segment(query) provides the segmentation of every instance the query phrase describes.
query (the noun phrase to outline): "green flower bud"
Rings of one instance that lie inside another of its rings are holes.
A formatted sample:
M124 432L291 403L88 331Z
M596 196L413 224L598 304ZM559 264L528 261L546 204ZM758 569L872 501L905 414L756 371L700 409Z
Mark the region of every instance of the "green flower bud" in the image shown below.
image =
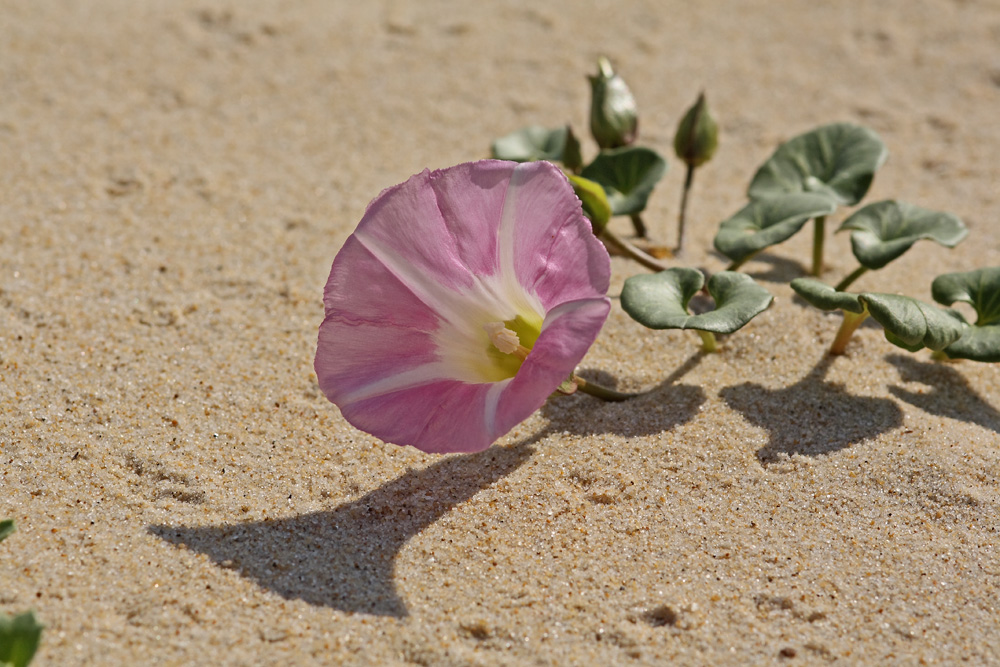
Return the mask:
M679 125L674 141L676 155L690 167L698 167L710 160L717 148L718 142L718 128L717 124L710 114L708 108L704 93L701 93L696 102L686 113Z
M571 174L567 176L581 202L584 214L591 222L595 234L600 236L612 216L612 209L603 187L594 181Z
M569 124L567 124L565 130L565 143L562 157L562 161L565 168L575 173L581 169L583 163L580 143Z
M603 149L625 146L634 142L637 135L637 109L634 97L623 79L613 72L611 65L607 58L602 56L598 61L599 70L597 76L588 76L592 89L592 99L590 119L591 132L599 146Z

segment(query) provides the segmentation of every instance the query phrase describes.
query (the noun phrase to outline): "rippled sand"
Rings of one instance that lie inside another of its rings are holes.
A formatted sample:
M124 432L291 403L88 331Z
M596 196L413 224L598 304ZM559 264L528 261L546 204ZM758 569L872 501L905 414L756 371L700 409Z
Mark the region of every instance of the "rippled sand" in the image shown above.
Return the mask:
M721 354L700 357L693 334L643 331L616 308L583 367L624 389L656 389L632 403L610 405L579 395L554 401L487 452L442 458L383 444L349 427L318 391L311 365L329 263L373 196L418 171L485 156L491 139L527 124L572 124L586 136L589 74L606 53L633 87L641 110L640 141L671 156L671 169L645 216L656 237L672 240L684 171L670 152L674 125L703 88L722 128L721 149L695 179L687 263L719 271L725 263L709 250L717 223L740 208L752 173L780 141L822 123L853 120L878 130L891 153L866 201L893 197L961 215L972 232L953 252L926 242L857 286L927 298L934 275L1000 264L1000 7L984 0L861 3L745 2L495 2L174 2L2 0L0 8L0 515L16 519L19 531L0 546L0 612L34 609L46 628L37 665L252 664L544 665L841 663L882 664L1000 663L998 518L1000 463L1000 368L966 362L941 364L891 347L876 327L862 327L843 358L825 357L839 318L804 307L786 286L809 259L806 233L745 267L778 297L772 309L725 342ZM828 239L828 281L854 269L847 237ZM639 266L615 257L612 296Z

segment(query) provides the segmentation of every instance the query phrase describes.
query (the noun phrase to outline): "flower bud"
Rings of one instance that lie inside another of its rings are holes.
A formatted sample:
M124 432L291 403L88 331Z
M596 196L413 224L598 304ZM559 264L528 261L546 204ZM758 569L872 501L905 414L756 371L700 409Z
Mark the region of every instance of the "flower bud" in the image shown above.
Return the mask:
M718 144L718 128L717 124L710 114L708 108L704 93L701 93L696 102L686 113L679 125L674 141L674 146L677 156L692 168L700 166L712 158Z
M597 76L588 76L592 89L592 98L590 120L591 132L598 145L603 149L620 147L633 143L637 135L637 109L634 97L623 79L613 71L608 58L601 56L598 61L599 70Z
M590 221L595 234L599 236L603 231L612 216L612 208L607 198L604 188L595 181L577 175L569 174L567 176L577 196L581 202L584 214Z
M564 167L573 173L577 173L582 167L583 163L580 143L570 125L566 124L565 142L563 151L562 160Z

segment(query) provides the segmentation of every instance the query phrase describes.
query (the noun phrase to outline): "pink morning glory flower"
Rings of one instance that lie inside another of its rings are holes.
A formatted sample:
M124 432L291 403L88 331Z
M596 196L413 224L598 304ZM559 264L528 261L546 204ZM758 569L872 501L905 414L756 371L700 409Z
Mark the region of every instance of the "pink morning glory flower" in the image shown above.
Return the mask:
M320 387L349 423L383 440L437 453L483 450L541 406L549 395L568 379L597 336L609 312L610 257L595 237L567 178L550 162L517 163L485 160L422 173L382 192L368 207L360 223L336 257L324 292L325 318L320 327L315 367Z

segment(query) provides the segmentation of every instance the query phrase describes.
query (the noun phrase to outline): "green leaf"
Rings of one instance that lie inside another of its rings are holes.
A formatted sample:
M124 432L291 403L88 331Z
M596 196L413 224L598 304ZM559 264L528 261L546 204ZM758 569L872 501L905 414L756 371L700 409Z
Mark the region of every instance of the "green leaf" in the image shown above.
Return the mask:
M10 519L5 519L7 520L0 521L0 541L2 541L9 536L15 532L14 520Z
M587 165L581 172L582 176L600 184L605 190L614 215L630 215L644 211L649 196L656 184L663 176L667 169L667 161L655 151L644 147L629 146L622 148L602 151L591 164Z
M852 230L851 242L854 255L863 266L869 269L879 269L906 252L913 244L922 239L931 239L947 247L953 247L967 236L967 229L959 218L951 214L926 209L903 202L888 200L870 204L859 210L845 220L837 231Z
M24 667L28 665L37 650L43 627L36 622L33 612L26 612L13 617L0 615L0 665L10 665L14 667Z
M581 200L584 212L591 222L595 234L600 236L611 217L612 211L604 190L600 184L585 178L573 175L567 175L576 194Z
M687 308L690 299L704 286L704 276L699 270L688 268L674 268L655 274L634 276L626 280L621 296L622 308L635 320L651 329L693 329L718 333L731 333L739 329L770 305L774 297L747 275L738 272L724 271L715 274L708 280L708 291L715 301L716 307L713 311L698 315L690 315Z
M839 291L818 280L811 278L798 278L791 281L790 285L796 293L812 305L825 311L842 310L858 314L864 312L864 307L856 294Z
M848 123L836 123L821 127L793 138L781 145L759 169L749 187L748 194L753 199L763 198L798 192L811 192L826 195L839 205L853 205L862 199L869 189L875 173L888 157L887 149L877 134L868 128Z
M912 298L894 294L864 293L858 297L873 318L884 327L886 339L898 346L913 352L924 347L937 351L944 349L961 337L963 332L963 323L952 314L937 307Z
M934 299L944 305L950 305L957 301L971 304L977 315L976 323L966 328L961 339L946 348L945 353L950 357L967 359L986 362L1000 362L1000 267L992 267L961 273L945 274L936 278L932 284L932 294Z
M714 240L715 249L735 262L741 262L765 248L780 243L789 238L801 229L809 219L832 213L836 207L827 197L821 195L798 193L754 201L723 222Z
M563 159L567 143L568 126L552 129L536 126L528 126L494 141L491 148L492 157L496 159L524 162L542 160L559 161Z

